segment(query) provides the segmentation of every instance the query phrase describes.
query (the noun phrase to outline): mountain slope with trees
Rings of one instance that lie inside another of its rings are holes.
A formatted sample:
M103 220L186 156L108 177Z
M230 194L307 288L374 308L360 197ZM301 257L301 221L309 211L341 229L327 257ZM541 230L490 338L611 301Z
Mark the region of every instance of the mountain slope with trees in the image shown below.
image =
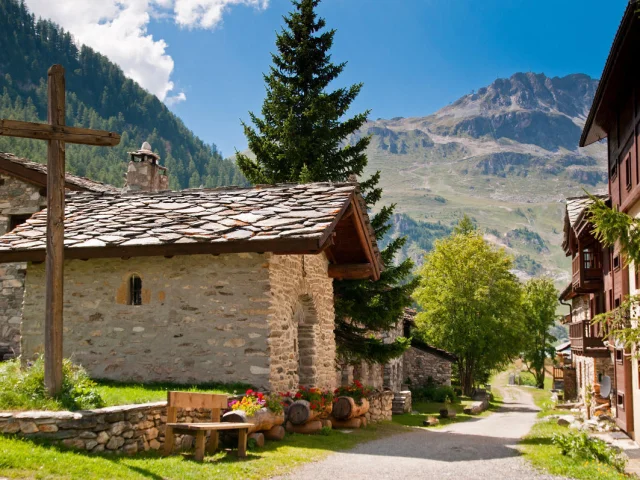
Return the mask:
M578 149L579 137L594 96L598 81L582 74L551 78L542 74L517 73L462 97L439 111L425 117L382 119L368 122L349 141L372 136L366 153L369 161L366 172L380 171L384 203L397 203L397 213L405 215L394 227L394 235L408 235L409 241L402 253L420 262L428 246L422 237L441 236L446 232L433 231L432 225L452 226L467 213L488 240L503 247L515 258L514 268L522 279L542 274L552 275L558 287L569 282L570 263L560 248L565 197L606 189L606 145L600 143L584 149Z
M66 69L67 109L66 120L69 125L113 131L123 134L120 146L111 149L74 145L67 146L67 170L73 173L118 186L123 185L128 151L137 150L144 141L148 141L161 157L161 162L170 169L170 188L211 187L233 184L240 185L246 184L246 180L234 163L223 158L214 145L208 145L198 138L156 97L125 76L120 68L88 47L76 45L71 35L50 21L35 18L22 3L15 0L0 0L0 118L29 121L46 121L46 80L48 68L53 64L60 64ZM0 137L0 151L10 152L40 162L46 161L46 146L44 142Z

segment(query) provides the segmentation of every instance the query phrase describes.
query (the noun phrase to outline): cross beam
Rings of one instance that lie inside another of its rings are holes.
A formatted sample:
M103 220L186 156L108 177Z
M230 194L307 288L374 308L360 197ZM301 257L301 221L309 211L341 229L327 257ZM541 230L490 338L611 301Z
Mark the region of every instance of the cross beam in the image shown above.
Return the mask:
M45 386L50 395L56 395L60 392L62 383L63 339L63 287L64 265L64 221L65 199L65 143L69 143L100 146L114 146L119 144L121 138L117 133L65 126L65 83L64 68L60 65L53 65L48 72L48 124L43 124L6 120L0 120L0 135L48 141L47 166L47 223L46 246L46 294L45 317Z

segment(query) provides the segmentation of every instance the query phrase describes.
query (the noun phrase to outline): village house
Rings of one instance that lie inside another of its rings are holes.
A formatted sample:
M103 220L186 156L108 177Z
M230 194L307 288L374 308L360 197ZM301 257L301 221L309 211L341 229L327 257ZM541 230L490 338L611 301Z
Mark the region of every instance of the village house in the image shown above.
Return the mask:
M356 379L365 384L380 388L384 388L397 392L407 389L408 387L415 388L423 387L427 385L451 385L452 365L457 359L455 355L444 350L429 345L414 335L416 310L407 308L396 327L382 334L385 343L391 343L399 337L412 338L411 347L399 357L381 365L377 364L373 365L366 362L362 362L353 366L344 366L342 373L342 383L349 383Z
M149 147L133 153L127 174L127 191L69 192L66 199L65 257L64 354L85 367L93 377L136 381L213 382L246 382L262 388L286 391L301 385L328 388L336 387L333 278L378 278L382 267L379 253L362 198L356 184L318 184L187 190L178 192L160 191L165 175ZM44 270L46 215L43 210L0 238L0 262L27 262L21 332L21 351L24 361L42 352L45 289Z
M0 235L12 230L25 221L33 214L40 211L46 207L46 166L6 153L0 153ZM20 330L26 263L13 263L0 265L0 283L2 287L0 295L0 360L19 355L20 351ZM66 174L66 187L67 191L118 192L117 188L74 175Z
M611 206L634 217L640 217L640 167L638 163L638 143L640 112L640 77L638 73L637 59L640 52L640 20L637 13L638 3L632 0L628 5L611 48L579 145L584 147L607 138L608 144L609 195ZM610 341L609 348L613 357L616 413L616 421L620 428L635 438L635 432L640 430L640 394L639 363L632 350ZM620 255L618 246L616 246L607 253L602 265L611 267L603 269L604 311L609 311L620 305L624 298L631 294L637 294L640 284L637 272L640 268L635 264L628 265ZM585 267L583 262L578 267Z
M563 248L567 256L572 257L572 279L560 296L560 302L569 306L570 312L565 318L564 322L569 328L571 363L563 367L563 387L566 399L578 399L584 402L588 395L594 392L602 383L613 382L615 377L613 364L609 350L604 342L604 334L601 327L592 324L593 317L605 312L604 276L610 271L610 252L595 239L592 232L593 226L588 220L587 211L592 202L589 196L567 198L565 214ZM608 200L608 196L602 195L599 197ZM603 399L603 404L609 399Z

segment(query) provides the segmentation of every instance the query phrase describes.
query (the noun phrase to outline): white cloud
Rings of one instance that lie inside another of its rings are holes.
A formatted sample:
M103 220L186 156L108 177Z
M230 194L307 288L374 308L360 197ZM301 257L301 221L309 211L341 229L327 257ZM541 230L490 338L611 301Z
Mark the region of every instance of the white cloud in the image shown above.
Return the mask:
M162 39L156 39L146 31L151 18L169 18L182 27L211 29L219 25L225 12L234 5L243 5L263 9L268 6L268 0L54 0L26 0L28 7L38 16L50 19L69 31L79 42L87 45L106 56L121 67L127 77L131 78L171 106L187 99L184 91L176 92L171 77L174 67L174 61L167 52L167 43Z

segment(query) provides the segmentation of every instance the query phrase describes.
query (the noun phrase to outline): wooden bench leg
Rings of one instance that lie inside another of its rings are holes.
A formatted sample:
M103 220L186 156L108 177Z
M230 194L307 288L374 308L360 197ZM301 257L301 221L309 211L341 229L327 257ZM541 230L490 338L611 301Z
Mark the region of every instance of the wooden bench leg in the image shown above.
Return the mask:
M246 429L239 429L238 442L238 457L242 458L247 456L247 434L248 430Z
M207 453L212 454L216 452L218 448L219 442L219 435L218 431L210 431L210 435L207 446Z
M173 451L175 438L174 437L173 428L171 427L166 427L165 434L165 440L163 454L166 456L170 455Z
M205 431L201 430L196 433L196 439L195 460L201 463L204 459L205 443Z

